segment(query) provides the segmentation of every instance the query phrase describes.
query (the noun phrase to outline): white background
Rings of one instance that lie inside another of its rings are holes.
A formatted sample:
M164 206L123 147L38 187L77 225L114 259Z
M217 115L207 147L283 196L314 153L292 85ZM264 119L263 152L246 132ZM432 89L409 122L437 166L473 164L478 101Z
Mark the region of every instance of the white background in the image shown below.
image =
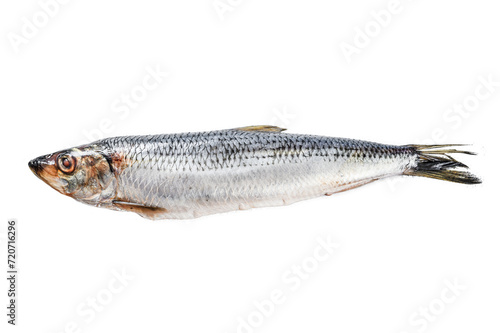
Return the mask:
M0 12L2 34L0 70L2 125L0 266L6 272L6 219L18 218L19 244L18 326L6 325L7 283L1 278L1 332L260 332L444 332L499 331L500 301L498 194L498 132L500 97L500 56L498 7L494 1L402 1L384 28L369 14L390 8L389 1L220 1L231 9L221 15L210 1L71 1L58 7L46 23L37 0L2 1ZM188 221L149 221L132 214L88 207L57 193L34 176L27 167L29 159L92 140L88 134L109 136L210 130L269 123L289 128L289 132L348 137L397 144L430 142L472 143L479 156L458 156L483 178L483 185L467 186L414 177L382 181L348 192L282 207L221 214ZM284 279L293 265L311 264L318 238L338 240L340 247L308 275L296 290ZM147 69L159 69L170 74L127 114L113 112L122 95L132 93L148 74ZM285 300L263 318L254 303L269 300L273 289L282 290ZM121 291L110 295L108 284L118 287L113 274L123 270L132 278ZM86 303L95 296L109 303L94 311ZM372 29L367 45L360 44L359 31L367 26ZM347 59L341 49L347 44L357 47L357 53ZM466 101L473 106L461 114L449 109ZM455 295L448 290L446 280L466 287ZM34 15L40 28L23 38ZM481 78L497 82L488 95ZM417 314L431 307L432 320ZM253 325L242 329L239 318L247 322L250 315Z

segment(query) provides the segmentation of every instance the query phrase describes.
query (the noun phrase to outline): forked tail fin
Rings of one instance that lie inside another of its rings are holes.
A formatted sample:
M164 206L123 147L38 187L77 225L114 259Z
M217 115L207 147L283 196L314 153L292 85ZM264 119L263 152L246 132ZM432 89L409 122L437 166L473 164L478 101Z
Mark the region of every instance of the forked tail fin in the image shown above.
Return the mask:
M465 184L478 184L482 182L478 177L462 169L468 169L468 166L452 158L449 154L459 153L471 155L475 155L475 153L467 151L454 149L449 147L456 146L463 146L461 145L409 145L408 147L414 149L417 157L416 166L405 172L404 174L408 175L419 176L443 180ZM460 170L454 170L458 168Z

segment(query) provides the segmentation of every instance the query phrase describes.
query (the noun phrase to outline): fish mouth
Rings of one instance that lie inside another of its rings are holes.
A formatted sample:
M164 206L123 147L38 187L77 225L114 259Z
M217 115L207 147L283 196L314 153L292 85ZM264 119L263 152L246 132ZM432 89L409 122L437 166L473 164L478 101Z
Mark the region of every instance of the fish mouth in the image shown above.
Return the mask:
M58 175L57 168L55 165L55 157L53 153L48 155L44 155L31 160L28 162L28 166L33 173L40 179L48 185L53 188L57 191L64 194L63 186L66 181L59 178Z
M39 158L31 159L28 163L28 165L30 169L35 175L39 176L39 173L42 169L42 161L39 156Z
M28 165L32 172L39 177L41 177L41 174L48 169L56 165L55 164L53 153L48 155L43 155L29 161Z

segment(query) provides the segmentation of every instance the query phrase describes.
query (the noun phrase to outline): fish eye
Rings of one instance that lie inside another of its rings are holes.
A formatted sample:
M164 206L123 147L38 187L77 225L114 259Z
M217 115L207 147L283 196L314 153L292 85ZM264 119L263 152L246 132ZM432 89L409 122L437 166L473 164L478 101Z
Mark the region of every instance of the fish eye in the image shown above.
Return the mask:
M76 160L73 156L66 154L64 154L59 156L57 162L58 162L58 166L61 171L65 173L70 173L74 171L75 169L76 164Z

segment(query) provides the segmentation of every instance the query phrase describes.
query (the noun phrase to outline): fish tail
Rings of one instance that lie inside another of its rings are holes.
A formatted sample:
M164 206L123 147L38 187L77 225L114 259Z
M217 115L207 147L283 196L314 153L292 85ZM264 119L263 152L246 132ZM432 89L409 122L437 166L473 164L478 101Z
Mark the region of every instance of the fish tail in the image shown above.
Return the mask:
M419 176L437 179L464 184L478 184L482 183L481 179L464 169L468 169L468 166L456 160L448 154L461 154L476 155L475 153L464 150L458 150L450 147L462 146L464 145L408 145L408 147L413 150L416 155L416 163L415 165L403 173L406 175Z

